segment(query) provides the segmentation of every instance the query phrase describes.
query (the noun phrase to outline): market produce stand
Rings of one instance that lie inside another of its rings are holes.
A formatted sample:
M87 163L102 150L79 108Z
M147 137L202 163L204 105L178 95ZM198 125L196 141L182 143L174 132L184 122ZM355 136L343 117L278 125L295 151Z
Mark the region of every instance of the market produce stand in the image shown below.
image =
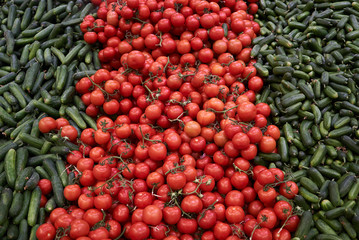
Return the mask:
M100 1L13 0L2 3L0 11L0 216L0 239L80 240L129 239L133 240L152 239L298 240L311 239L326 240L357 239L359 232L359 182L357 178L359 171L358 119L359 111L359 1L294 0L290 1L242 0L207 1L201 0L148 0Z

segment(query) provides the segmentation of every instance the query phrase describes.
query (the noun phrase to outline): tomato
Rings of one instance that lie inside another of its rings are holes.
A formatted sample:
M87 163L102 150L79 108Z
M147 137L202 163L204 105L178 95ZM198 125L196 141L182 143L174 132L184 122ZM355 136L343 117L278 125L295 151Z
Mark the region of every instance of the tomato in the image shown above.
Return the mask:
M294 198L297 193L298 195L299 190L297 184L295 182L291 181L287 181L287 182L281 184L280 187L279 191L281 195L285 196L286 198L290 199Z
M284 180L284 175L283 171L277 168L270 168L269 170L274 174L275 178L275 182L280 182Z
M257 175L257 181L262 185L271 184L269 183L274 183L276 179L275 180L275 175L268 169L266 169L262 171Z
M200 61L204 63L208 63L212 61L214 55L212 50L208 48L204 48L200 50L198 56Z
M176 225L179 232L187 234L194 234L192 233L196 232L198 224L197 223L196 219L193 219L181 218Z
M39 130L43 133L47 133L55 129L57 129L57 124L56 120L51 117L43 117L39 122L38 127L39 125Z
M45 224L40 225L36 231L36 237L40 240L50 240L54 239L56 234L56 230L54 226L52 224L48 223L43 223Z
M243 102L238 106L237 110L239 118L243 121L250 121L254 120L255 117L257 112L256 108L254 104L250 102Z
M143 222L150 225L157 225L161 222L162 218L162 210L158 207L155 205L147 205L143 210Z
M110 227L109 233L109 237L112 239L117 238L119 235L120 237L121 231L122 229L121 224L114 220L108 220L106 224Z
M98 84L111 79L111 75L109 71L105 69L100 69L94 74L93 81Z
M235 172L232 176L231 178L231 182L233 186L237 189L241 190L245 188L248 184L249 183L249 179L247 174L243 172Z
M106 210L110 209L112 205L112 198L110 194L101 194L103 195L99 195L94 198L94 205L97 209L101 209Z
M150 234L150 230L148 226L144 223L142 222L138 222L133 224L132 224L129 230L128 234L130 239L133 240L143 240L148 238Z
M264 203L268 203L274 200L276 196L276 192L274 188L270 187L268 188L259 190L258 192L258 196L260 200Z
M135 69L139 69L143 67L145 63L145 57L143 53L139 51L132 51L128 54L127 59L127 63L129 67Z
M86 236L89 232L90 231L90 227L88 223L84 220L79 219L75 219L71 224L70 227L70 237L73 238L77 238L82 236Z
M243 207L244 205L244 196L240 191L236 190L229 191L225 198L225 203L227 207L230 206L239 206Z
M243 133L244 132L240 132L236 134L235 134L232 139L233 145L238 149L245 149L249 147L250 143L250 139L247 134Z
M291 235L289 231L283 228L282 230L282 228L278 228L274 230L272 234L273 234L273 239L276 240L289 240L291 239Z
M181 207L183 210L184 211L190 213L199 213L203 208L203 204L200 198L194 195L191 195L187 196L182 200Z
M97 42L98 38L98 36L96 32L86 32L84 35L84 41L85 39L86 43L91 44L93 44Z
M67 126L62 127L61 131L61 135L62 137L67 139L72 142L75 141L78 135L78 133L75 127L74 127L70 125L65 125Z
M67 185L64 189L64 194L65 198L69 201L73 201L77 200L81 193L81 191L80 186L76 184L71 184L73 185Z
M75 220L75 218L69 214L64 214L60 216L56 219L56 220L54 224L54 225L56 229L60 228L60 227L65 229L69 227L71 223Z
M253 240L272 240L272 234L270 230L270 229L263 227L265 228L261 228L255 229L253 234L252 237Z
M261 151L265 153L269 153L273 152L276 147L276 142L274 138L267 136L263 136L259 143L259 147Z
M230 223L239 223L243 221L244 219L245 214L243 208L239 206L231 206L227 208L225 213L226 215L226 220Z
M216 239L226 239L232 232L232 230L229 224L218 221L214 227L213 230L214 235Z
M294 216L289 217L287 221L286 219L286 225L285 223L284 228L288 230L290 232L294 232L296 230L299 223L300 219L297 215L292 215Z
M185 186L186 182L186 175L184 173L180 172L178 173L170 173L168 174L166 179L167 181L167 183L171 189L175 190L179 190Z
M276 225L277 221L277 217L275 213L272 209L266 208L265 208L258 213L257 220L259 222L261 227L265 227L271 229Z
M281 200L282 201L278 201L274 206L274 209L275 213L280 220L285 220L291 215L292 211L292 207L288 202Z
M63 118L59 118L57 119L56 120L56 125L57 123L56 129L60 130L63 126L69 125L69 123L67 119Z
M39 183L38 181L38 186L39 186L43 195L46 195L52 192L52 185L50 180L46 179L40 179Z
M109 234L108 230L104 227L100 227L92 231L90 231L88 235L91 239L96 240L108 239L109 238Z
M148 152L150 158L155 161L160 161L165 159L167 155L167 151L166 146L162 143L157 143L150 146Z
M273 139L278 140L280 136L280 132L279 128L274 125L271 125L267 126L267 131L263 134L266 135L271 136ZM257 112L259 107L257 105ZM263 112L265 110L259 110Z

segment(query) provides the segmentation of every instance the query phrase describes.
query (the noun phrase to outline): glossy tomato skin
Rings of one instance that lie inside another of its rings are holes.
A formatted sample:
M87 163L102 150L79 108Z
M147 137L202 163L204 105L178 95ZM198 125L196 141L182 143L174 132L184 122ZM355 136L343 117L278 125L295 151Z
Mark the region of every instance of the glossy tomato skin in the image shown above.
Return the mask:
M56 234L56 230L54 226L52 224L48 223L43 223L45 224L40 225L36 232L36 236L38 239L49 240L54 239L54 238Z

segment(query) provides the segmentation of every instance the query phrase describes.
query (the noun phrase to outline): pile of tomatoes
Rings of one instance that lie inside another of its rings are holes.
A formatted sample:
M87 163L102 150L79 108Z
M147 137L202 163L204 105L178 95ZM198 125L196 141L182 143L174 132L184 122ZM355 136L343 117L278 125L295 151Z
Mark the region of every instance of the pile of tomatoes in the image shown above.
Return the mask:
M286 201L280 200L281 195L291 200L298 192L298 186L293 182L287 180L283 170L251 164L259 152L268 153L276 152L276 141L280 135L279 128L266 122L271 110L267 104L256 102L256 96L263 86L263 80L256 75L255 60L250 57L252 40L259 32L259 26L252 18L258 8L255 0L248 4L240 0L211 1L197 0L133 0L104 2L93 0L94 4L98 4L97 19L87 15L81 25L86 43L100 45L99 58L103 67L92 76L83 78L77 82L76 88L87 108L85 113L97 119L97 129L87 128L81 132L81 138L75 139L67 124L59 128L63 137L80 145L79 151L73 151L66 157L70 169L74 169L79 183L65 187L64 194L70 205L67 209L57 208L51 214L48 222L40 226L37 232L40 239L53 239L55 235L61 233L62 239L94 240L105 239L163 239L170 240L209 239L232 240L243 239L262 240L277 239L284 240L291 239L291 232L295 231L299 221L293 206ZM53 128L44 131L56 130L56 121L47 119L53 123Z

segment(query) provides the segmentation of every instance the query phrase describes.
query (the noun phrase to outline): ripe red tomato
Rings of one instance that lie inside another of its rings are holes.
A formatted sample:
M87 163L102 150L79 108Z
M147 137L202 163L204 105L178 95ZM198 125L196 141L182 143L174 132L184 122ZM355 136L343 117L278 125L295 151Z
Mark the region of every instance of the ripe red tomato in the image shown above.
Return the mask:
M88 223L84 220L78 219L74 219L76 220L72 221L70 231L70 237L73 238L78 238L82 236L86 236L89 232L90 231L90 227Z
M78 136L78 132L77 132L76 128L70 125L65 125L67 126L63 126L61 130L61 135L63 138L67 138L68 140L72 142L75 141Z
M38 127L39 125L39 130L43 133L47 133L55 129L57 129L57 124L56 120L51 117L43 117L39 122Z
M80 186L76 184L71 184L73 185L67 185L64 189L64 194L65 198L69 201L73 201L77 200L81 193L81 191Z
M274 206L274 209L275 213L280 220L286 220L292 213L292 208L291 204L286 201L280 200L282 201L278 201Z
M286 198L291 199L295 197L295 195L297 195L299 191L298 187L296 183L292 181L288 181L286 182L281 184L280 187L279 191L281 195L285 196Z
M54 226L52 224L48 223L43 223L45 224L40 225L36 232L36 236L38 239L45 240L50 240L54 239L56 234L56 230Z

